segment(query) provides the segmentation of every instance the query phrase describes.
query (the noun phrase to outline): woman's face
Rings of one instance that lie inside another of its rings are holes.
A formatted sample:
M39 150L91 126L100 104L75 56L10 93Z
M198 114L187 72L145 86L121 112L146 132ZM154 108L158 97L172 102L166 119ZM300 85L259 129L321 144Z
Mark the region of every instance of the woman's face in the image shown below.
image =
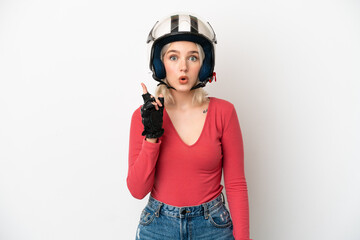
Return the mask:
M167 50L164 55L163 60L166 72L166 78L170 85L178 91L189 91L194 86L197 81L201 65L199 57L199 53L198 48L195 43L186 41L179 41L175 42L172 42Z

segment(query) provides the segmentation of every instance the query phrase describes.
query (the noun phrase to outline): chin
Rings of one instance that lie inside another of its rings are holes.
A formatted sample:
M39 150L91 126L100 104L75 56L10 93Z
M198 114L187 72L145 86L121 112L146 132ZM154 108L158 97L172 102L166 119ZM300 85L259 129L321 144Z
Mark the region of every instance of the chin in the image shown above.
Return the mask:
M176 89L176 92L190 92L191 87L190 89L190 87L178 86L173 87Z

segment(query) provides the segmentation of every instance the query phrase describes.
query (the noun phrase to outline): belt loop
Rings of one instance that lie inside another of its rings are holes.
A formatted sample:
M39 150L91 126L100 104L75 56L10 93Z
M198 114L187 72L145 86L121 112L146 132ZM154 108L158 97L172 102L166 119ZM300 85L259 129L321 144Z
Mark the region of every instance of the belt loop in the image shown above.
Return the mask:
M208 211L208 207L207 203L203 203L205 204L202 204L204 209L204 215L205 219L208 219L208 215L209 215Z
M221 196L223 204L225 205L225 198L223 192L221 192Z
M164 203L160 202L159 203L158 207L155 213L155 216L158 217L159 217L159 213L161 208L163 204Z

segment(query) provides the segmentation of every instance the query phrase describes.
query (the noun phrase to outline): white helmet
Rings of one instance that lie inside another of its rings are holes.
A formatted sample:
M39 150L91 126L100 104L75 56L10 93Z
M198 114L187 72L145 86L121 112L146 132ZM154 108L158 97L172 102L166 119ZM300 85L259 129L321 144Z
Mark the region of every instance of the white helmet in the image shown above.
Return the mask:
M189 14L176 14L170 16L155 24L149 34L147 41L151 49L150 54L150 68L153 73L153 78L163 84L168 85L162 81L166 76L165 68L160 56L162 48L168 43L176 41L189 41L197 43L203 48L204 54L204 58L203 63L199 72L199 77L200 83L191 89L194 89L200 87L204 87L208 81L212 79L214 74L213 72L215 63L215 45L217 42L215 33L210 24L199 19L199 18Z

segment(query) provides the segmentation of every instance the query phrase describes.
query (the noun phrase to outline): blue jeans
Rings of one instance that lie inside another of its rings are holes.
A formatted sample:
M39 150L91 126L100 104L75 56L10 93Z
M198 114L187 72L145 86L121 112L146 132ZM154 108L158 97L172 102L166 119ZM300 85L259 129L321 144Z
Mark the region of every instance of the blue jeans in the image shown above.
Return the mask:
M234 240L232 221L229 212L225 206L221 194L217 198L207 203L201 205L188 207L176 207L165 204L157 200L150 196L147 206L144 209L141 215L136 235L136 240L221 240Z

